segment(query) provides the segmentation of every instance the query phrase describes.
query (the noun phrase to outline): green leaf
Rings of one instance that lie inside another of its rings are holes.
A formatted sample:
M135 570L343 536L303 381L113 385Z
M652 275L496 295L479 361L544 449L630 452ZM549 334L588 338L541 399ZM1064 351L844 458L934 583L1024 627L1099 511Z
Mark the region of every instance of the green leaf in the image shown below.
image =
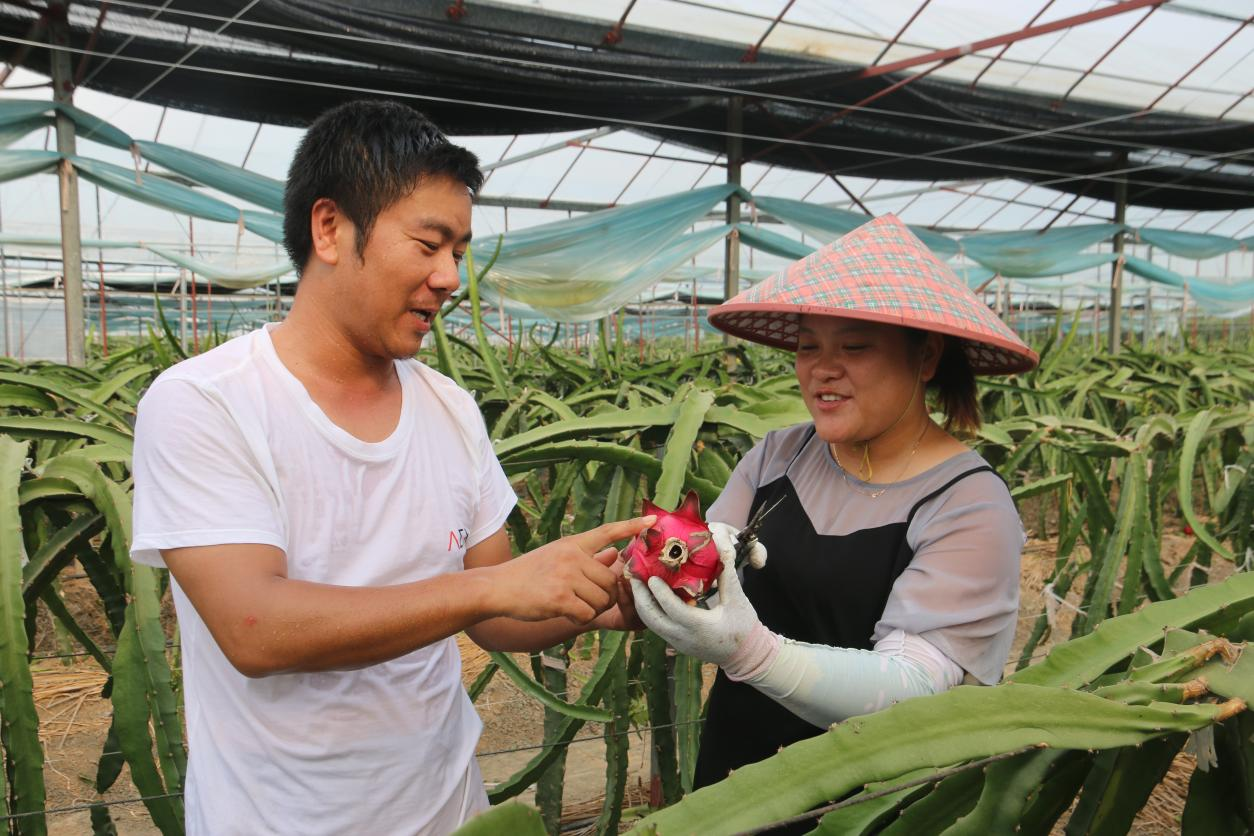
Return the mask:
M885 836L905 836L922 833L940 833L951 827L974 807L984 782L983 770L978 769L967 769L944 778L934 791L904 809L899 817L882 831Z
M475 679L471 685L467 690L469 698L472 702L476 702L500 668L495 662L489 662Z
M555 832L559 829L563 804L565 771L567 756L566 747L562 747L552 764L538 780L535 789L535 802L541 813L547 831ZM532 654L533 672L546 689L553 693L565 694L568 684L569 653L565 643L543 650L540 655ZM562 728L564 716L546 707L544 714L544 742L551 744Z
M692 791L701 732L703 675L701 660L680 653L674 659L674 692L676 745L682 790L685 794Z
M497 805L475 816L455 831L452 836L521 836L547 836L543 821L538 810L518 802L509 802Z
M42 834L46 832L46 822L41 812L44 806L43 753L38 734L38 718L33 697L33 683L28 661L29 648L25 626L26 608L22 593L22 564L26 554L19 511L18 487L24 468L28 445L0 436L0 714L3 718L4 735L0 736L10 777L8 792L4 794L6 809L9 814L39 813L22 818L19 830L24 833Z
M1125 467L1114 531L1106 541L1094 566L1090 567L1090 589L1086 591L1087 612L1077 618L1072 635L1082 635L1110 614L1113 590L1119 568L1127 552L1134 528L1145 515L1146 464L1142 453L1129 458ZM1126 582L1132 584L1139 583L1139 571L1136 575L1126 576Z
M873 798L871 796L885 791L899 785L933 773L937 770L927 769L904 775L890 781L867 784L863 792L846 799L848 806L841 807L823 815L811 836L848 836L878 833L891 820L899 816L905 807L930 792L932 788L929 784L913 786Z
M1181 824L1181 836L1248 836L1250 831L1238 814L1233 802L1237 787L1233 775L1220 764L1220 768L1194 769L1190 782Z
M980 795L974 807L943 832L945 836L985 836L989 834L1017 832L1024 813L1050 772L1070 754L1065 750L1052 749L1022 753L1008 760L989 765L984 771L984 780L978 788ZM945 791L943 785L937 791Z
M437 361L441 372L452 379L460 387L464 389L468 388L460 370L460 366L452 355L442 313L435 317L431 331L436 345Z
M585 704L565 702L550 692L525 673L508 654L497 652L490 652L493 661L514 683L521 690L548 708L565 716L586 721L606 722L612 719L612 714L608 711Z
M512 776L489 792L489 801L494 804L517 795L533 784L577 733L585 721L579 718L567 716L560 730L554 736L552 745L542 750ZM601 700L611 682L610 673L614 666L622 664L628 633L604 631L598 658L591 674L581 690L577 705L590 706Z
M1090 694L1067 689L1010 683L995 688L962 686L933 696L906 700L874 714L851 718L819 736L791 745L764 761L743 767L720 783L695 791L677 804L648 816L633 832L644 832L651 826L661 833L731 833L781 821L873 781L883 781L917 769L939 767L1041 745L1053 748L1109 748L1132 745L1173 732L1188 731L1221 721L1232 708L1213 705L1127 706Z
M579 416L565 403L560 400L540 391L536 391L531 394L531 400L536 403L544 406L553 412L559 419L566 420L576 420Z
M114 563L126 580L129 602L114 659L114 702L119 738L137 786L145 797L181 790L186 768L186 757L165 648L165 635L160 621L161 609L155 570L130 562L131 501L119 485L108 479L97 465L71 453L58 456L45 466L45 476L71 480L106 518ZM171 832L181 831L181 801L158 797L146 803L160 829ZM157 773L152 762L153 739L147 731L150 719L155 737L157 760L166 783L151 778Z
M169 346L178 357L180 359L187 359L188 355L178 338L174 335L166 318L159 294L154 293L153 296L158 313L158 320L163 334ZM154 345L160 345L160 341L154 339ZM162 365L170 365L169 360Z
M38 389L30 386L6 383L0 385L0 408L22 408L45 412L55 412L57 403Z
M585 461L597 461L619 466L654 479L660 476L662 465L656 458L634 448L603 442L577 442L567 441L554 444L540 445L516 452L501 458L501 464L506 474L511 476L528 471L540 465L555 465L573 458ZM683 488L696 490L703 504L708 507L721 493L720 487L689 472L685 474Z
M102 514L79 515L68 523L57 528L50 537L44 539L35 555L31 556L22 570L22 589L25 600L33 602L62 567L74 559L76 548L86 543L104 528L105 521Z
M554 422L497 442L494 446L498 457L503 459L512 453L546 442L552 442L573 437L626 430L640 430L648 427L669 426L674 422L676 415L675 404L634 409L609 411L592 416Z
M745 433L756 439L773 430L783 428L807 421L811 418L799 398L794 401L784 401L783 404L790 407L784 411L777 411L776 407L769 407L761 410L765 415L755 414L758 406L750 406L738 409L734 407L717 405L710 408L705 419L712 424L726 426Z
M0 372L0 382L23 385L46 392L105 418L117 428L129 433L130 425L125 417L110 407L87 396L81 394L66 386L62 386L36 375Z
M1197 518L1193 505L1193 485L1198 449L1214 419L1212 410L1202 410L1190 421L1186 431L1179 466L1178 496L1181 511L1198 538L1217 554L1230 561L1235 561L1235 555L1214 537L1207 527Z
M93 440L124 450L130 451L134 443L130 434L99 424L69 418L51 417L26 417L0 416L0 433L6 433L17 438L50 439Z
M660 780L664 805L674 803L682 794L672 703L671 678L675 657L668 656L666 641L651 630L644 634L642 647L639 652L643 652L642 685L647 704L649 724L653 729L650 735L656 772Z
M661 472L657 480L653 501L662 508L673 509L678 506L682 489L693 458L696 439L706 414L715 399L712 391L699 389L685 389L676 394L677 413L668 438L662 460Z
M149 678L147 654L137 625L135 607L128 607L125 625L119 638L113 661L114 687L113 691L114 723L119 747L130 769L131 778L141 796L147 797L145 804L155 824L165 836L175 836L182 833L181 805L171 798L163 797L172 791L181 790L181 786L167 788L153 759L153 739L149 732L150 709L148 696ZM160 653L164 660L164 647Z
M1019 500L1046 493L1071 483L1074 477L1073 473L1064 473L1046 477L1012 489L1011 493L1012 499Z
M595 826L597 833L617 833L627 779L629 747L627 736L629 730L630 710L626 665L618 664L610 669L610 678L606 702L614 718L604 726L603 734L606 748L606 782L602 808Z
M81 497L82 493L72 480L58 478L36 477L22 482L19 488L18 498L19 504L24 505L43 499L58 497Z
M479 284L490 270L499 254L503 238L498 235L495 252L481 273L475 272L473 252L470 248L466 252L466 267L468 279L468 295L471 306L472 325L477 341L476 349L485 366L494 385L501 393L510 392L505 374L498 357L487 337L483 326L479 293Z
M1195 629L1224 614L1241 615L1254 608L1254 572L1234 575L1221 583L1197 588L1178 598L1152 603L1133 613L1104 621L1089 634L1055 647L1042 662L1014 673L1007 679L1014 682L1079 688L1094 680L1108 669L1131 656L1139 647L1152 645L1161 640L1165 628Z
M1089 834L1093 836L1121 836L1129 832L1136 815L1144 806L1151 794L1165 776L1176 754L1188 736L1179 734L1145 742L1139 746L1104 751L1097 756L1083 787L1078 803L1068 822L1066 833L1070 835Z
M95 642L78 623L65 605L55 588L50 585L43 589L40 597L51 614L100 665L108 673L112 668L112 662Z

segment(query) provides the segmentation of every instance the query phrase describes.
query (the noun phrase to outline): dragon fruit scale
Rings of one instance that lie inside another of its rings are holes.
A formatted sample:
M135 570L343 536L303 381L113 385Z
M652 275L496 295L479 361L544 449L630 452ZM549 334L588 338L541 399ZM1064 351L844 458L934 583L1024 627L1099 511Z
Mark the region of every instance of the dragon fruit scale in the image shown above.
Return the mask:
M717 549L712 542L712 534L702 517L698 496L691 490L674 512L667 512L645 499L643 515L657 515L657 521L631 541L621 554L627 560L626 573L645 582L651 577L661 577L686 602L692 603L707 590L722 568Z

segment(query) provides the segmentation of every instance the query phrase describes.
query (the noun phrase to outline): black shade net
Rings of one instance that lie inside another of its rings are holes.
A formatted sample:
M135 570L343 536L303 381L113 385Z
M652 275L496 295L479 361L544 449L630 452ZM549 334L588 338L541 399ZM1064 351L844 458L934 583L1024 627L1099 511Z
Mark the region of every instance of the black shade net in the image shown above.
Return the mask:
M620 43L606 47L604 22L559 17L530 9L473 2L374 0L350 3L308 0L179 0L118 5L83 1L70 6L71 47L85 49L106 6L91 52L81 69L82 86L155 104L246 120L300 126L337 103L357 97L396 97L422 110L451 135L560 132L620 124L644 134L709 152L726 153L729 95L742 95L745 159L794 169L883 179L938 180L1007 177L1097 199L1114 200L1117 178L1125 177L1130 204L1175 209L1220 210L1254 206L1254 124L1124 108L928 78L913 81L859 110L844 109L902 80L901 74L859 78L860 66L763 53L751 64L740 61L744 50L713 40L719 33L653 33L628 27ZM0 2L0 36L46 41L39 5ZM48 75L49 50L9 42L6 59Z

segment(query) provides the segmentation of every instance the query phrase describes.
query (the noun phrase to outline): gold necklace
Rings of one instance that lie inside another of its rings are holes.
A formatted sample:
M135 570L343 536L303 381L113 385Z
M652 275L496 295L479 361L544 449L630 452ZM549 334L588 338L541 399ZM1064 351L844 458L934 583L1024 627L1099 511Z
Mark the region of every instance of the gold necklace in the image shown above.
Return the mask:
M858 485L850 479L847 469L840 460L836 444L829 442L829 447L841 472L842 477L848 485L856 491L873 499L883 495L892 484L899 482L908 470L913 458L932 423L929 418L925 423L923 429L912 448L902 468L894 479L878 490L868 491Z

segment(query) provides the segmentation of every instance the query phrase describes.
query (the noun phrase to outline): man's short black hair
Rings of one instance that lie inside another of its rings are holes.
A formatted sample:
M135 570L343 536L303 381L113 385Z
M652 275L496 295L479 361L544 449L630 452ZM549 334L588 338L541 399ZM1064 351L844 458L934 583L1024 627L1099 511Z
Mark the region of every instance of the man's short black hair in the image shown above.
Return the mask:
M475 195L484 183L475 154L450 142L437 126L415 109L396 102L367 100L344 103L323 113L313 122L300 144L290 166L284 194L284 247L300 274L312 253L311 210L317 199L330 198L355 226L357 256L363 257L366 243L379 213L409 193L427 176L448 176L462 183Z

